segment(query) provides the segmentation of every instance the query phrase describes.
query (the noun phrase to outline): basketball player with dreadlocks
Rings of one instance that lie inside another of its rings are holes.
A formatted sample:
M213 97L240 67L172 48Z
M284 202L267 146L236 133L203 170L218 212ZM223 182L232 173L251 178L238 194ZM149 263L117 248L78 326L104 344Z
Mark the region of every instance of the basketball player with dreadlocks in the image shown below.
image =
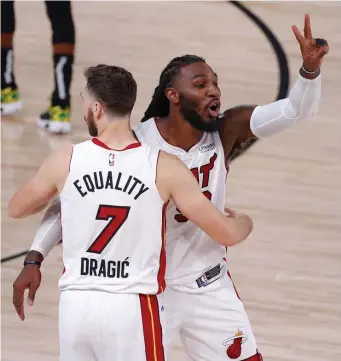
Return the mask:
M294 25L293 30L301 49L303 64L288 98L264 106L241 106L230 109L220 115L220 92L217 75L202 57L187 55L173 59L162 72L151 103L135 133L139 140L178 156L191 170L205 194L220 210L224 210L225 194L225 185L229 160L234 149L251 137L265 138L290 128L317 113L321 92L321 80L320 69L324 56L329 52L326 40L312 38L309 15L305 16L304 36ZM226 249L216 244L203 232L192 223L171 203L167 210L167 226L166 243L167 265L166 277L167 287L165 294L168 318L167 333L168 344L170 347L175 336L178 332L186 353L192 361L216 361L237 360L262 361L245 309L235 290L226 261ZM36 261L37 265L24 267L14 284L14 303L18 313L23 312L23 297L25 289L29 288L28 303L32 305L35 293L40 283L39 265L47 254L61 238L59 205L57 200L48 210L34 240L26 261Z

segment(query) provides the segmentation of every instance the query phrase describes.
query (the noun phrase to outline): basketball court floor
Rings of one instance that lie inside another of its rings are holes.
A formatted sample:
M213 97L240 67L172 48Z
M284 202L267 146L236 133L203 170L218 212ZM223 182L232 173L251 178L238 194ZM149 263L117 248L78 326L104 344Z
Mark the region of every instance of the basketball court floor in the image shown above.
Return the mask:
M229 251L230 270L249 314L260 349L266 361L341 361L341 121L340 117L341 87L341 2L249 2L244 4L267 25L280 42L286 54L290 71L290 86L294 82L301 63L300 51L290 27L295 23L302 30L305 12L311 15L313 36L328 39L330 52L323 66L323 98L318 116L293 130L256 143L245 155L233 162L228 179L227 204L250 213L255 221L255 230L249 240ZM77 31L77 49L73 87L73 134L63 137L49 136L37 130L35 124L37 116L46 106L52 86L52 66L50 50L50 31L43 2L16 2L17 32L15 37L16 73L24 104L24 110L16 116L3 118L1 123L2 161L2 258L29 248L42 214L23 220L9 220L6 210L8 200L16 189L31 175L46 156L65 142L80 142L88 137L81 112L79 93L84 85L83 67L104 63L121 65L132 71L138 82L138 100L133 116L134 122L138 122L148 105L162 69L173 56L193 53L205 57L219 75L224 108L246 103L263 104L274 100L280 84L280 71L273 47L259 27L236 6L223 2L75 2L73 8ZM2 263L1 315L2 327L2 361L58 361L57 315L59 294L57 283L62 271L61 248L57 246L42 267L43 280L33 308L26 307L26 320L21 323L12 306L12 284L21 268L23 257ZM178 341L170 361L186 361L185 356Z

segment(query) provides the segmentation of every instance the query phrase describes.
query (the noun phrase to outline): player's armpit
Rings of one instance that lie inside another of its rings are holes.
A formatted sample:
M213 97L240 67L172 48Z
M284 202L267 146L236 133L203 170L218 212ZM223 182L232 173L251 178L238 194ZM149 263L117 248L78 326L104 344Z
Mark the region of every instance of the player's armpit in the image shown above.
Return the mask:
M220 136L224 149L225 157L228 158L233 148L236 143L242 143L251 138L256 138L252 132L250 128L250 120L253 112L256 107L255 105L242 105L232 108L228 109L223 113L221 121L219 127L219 132Z
M231 246L245 239L250 232L248 225L237 219L232 218L228 218L215 207L202 193L195 178L188 168L181 161L175 157L164 153L160 153L157 181L160 194L169 194L182 214L207 233L216 242L225 246Z
M9 202L8 211L9 216L15 218L22 218L41 211L53 197L55 197L58 192L58 188L67 177L70 159L71 158L72 146L67 146L48 157L43 163L36 174L25 184L17 191Z

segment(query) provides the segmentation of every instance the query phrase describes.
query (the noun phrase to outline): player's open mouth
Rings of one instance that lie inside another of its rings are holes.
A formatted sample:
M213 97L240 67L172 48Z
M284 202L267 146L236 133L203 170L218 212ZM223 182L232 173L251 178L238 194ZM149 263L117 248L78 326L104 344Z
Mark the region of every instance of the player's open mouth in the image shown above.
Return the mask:
M210 117L217 118L219 116L220 112L220 101L218 100L216 100L210 103L208 107L208 110Z

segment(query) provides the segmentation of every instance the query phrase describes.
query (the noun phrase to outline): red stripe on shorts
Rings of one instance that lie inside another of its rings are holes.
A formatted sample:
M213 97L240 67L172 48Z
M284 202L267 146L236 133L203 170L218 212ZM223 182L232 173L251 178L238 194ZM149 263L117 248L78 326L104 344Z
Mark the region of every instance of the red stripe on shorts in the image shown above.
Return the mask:
M156 295L140 295L140 300L143 328L145 344L146 361L164 361L164 350L162 340L162 328L160 320L159 309L158 301Z
M230 279L232 283L236 294L239 299L240 301L241 299L238 293L234 283L233 281L230 273L228 269L227 271L227 274Z
M169 202L167 202L163 205L162 212L162 222L161 231L162 245L160 254L159 269L157 278L158 280L158 284L159 286L157 294L161 293L165 290L166 286L165 278L166 264L165 242L166 226L166 210Z

